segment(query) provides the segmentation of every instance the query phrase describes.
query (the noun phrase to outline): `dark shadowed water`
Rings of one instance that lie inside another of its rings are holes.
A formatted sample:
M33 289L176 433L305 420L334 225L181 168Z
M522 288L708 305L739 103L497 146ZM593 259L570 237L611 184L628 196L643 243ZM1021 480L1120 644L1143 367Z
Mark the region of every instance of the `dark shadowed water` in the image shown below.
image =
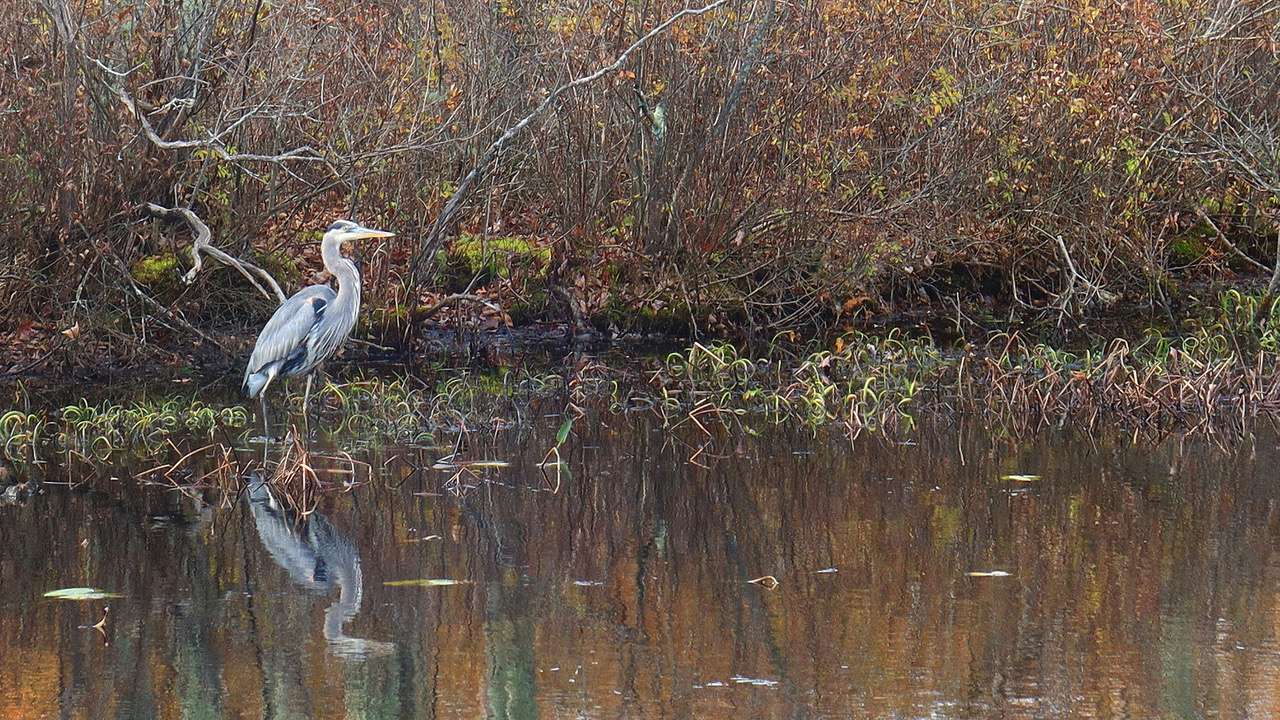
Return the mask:
M1280 453L1271 434L1225 451L1199 440L1132 447L1126 439L1049 435L1017 444L970 425L933 424L902 445L779 432L720 444L698 455L638 416L582 424L565 448L572 474L554 494L536 466L556 429L498 435L482 452L512 464L462 478L460 493L449 492L450 472L430 469L440 450L382 447L353 453L373 468L373 481L349 493L324 497L308 523L297 525L259 489L228 508L127 479L138 468L110 467L77 489L53 485L24 505L0 508L0 718L302 717L433 718L1267 718L1280 716ZM44 591L89 585L124 595L108 601L51 601ZM386 583L414 579L450 580L457 584L403 587ZM747 582L766 574L778 578L776 590ZM104 634L88 629L110 605ZM1032 482L1002 480L1010 473L1040 475ZM49 468L53 481L70 471Z

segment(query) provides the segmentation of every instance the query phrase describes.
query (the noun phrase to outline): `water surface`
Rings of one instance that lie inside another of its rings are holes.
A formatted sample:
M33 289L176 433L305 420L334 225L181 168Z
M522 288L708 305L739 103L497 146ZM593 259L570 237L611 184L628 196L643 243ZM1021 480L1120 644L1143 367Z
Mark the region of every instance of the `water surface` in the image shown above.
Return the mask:
M302 524L255 487L233 503L134 482L138 462L95 469L47 467L47 479L61 482L23 505L0 508L0 718L302 717L435 718L1027 718L1280 717L1279 451L1272 435L1224 451L1200 440L1132 446L1126 438L1048 434L1026 443L1001 439L972 424L934 423L903 444L776 431L757 438L725 439L703 451L639 416L580 422L565 450L571 472L556 492L537 467L557 428L503 433L474 450L512 464L470 475L430 469L441 449L372 446L353 453L372 468L372 481L348 493L325 496ZM84 602L45 601L48 589L89 585L123 594L119 599ZM426 586L387 585L416 578L453 582ZM104 633L91 629L106 605L111 606ZM1010 473L1039 475L1030 482L1003 480ZM748 580L775 576L776 590Z

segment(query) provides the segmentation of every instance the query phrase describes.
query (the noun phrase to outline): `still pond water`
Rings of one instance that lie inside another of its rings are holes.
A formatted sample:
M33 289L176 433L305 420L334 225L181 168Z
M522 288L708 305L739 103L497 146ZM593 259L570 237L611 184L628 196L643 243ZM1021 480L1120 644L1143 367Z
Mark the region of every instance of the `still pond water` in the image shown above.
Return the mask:
M75 489L55 484L23 505L0 507L0 718L1078 718L1280 718L1280 451L1271 433L1224 450L1190 439L1132 446L1126 438L1049 434L1021 443L999 438L973 423L928 423L905 444L775 431L758 438L726 439L700 453L639 416L580 422L564 453L572 473L555 493L535 466L554 439L557 424L490 437L474 453L511 463L458 478L431 467L444 450L349 443L347 449L371 467L371 481L351 492L325 496L307 524L295 523L258 488L231 505L129 480L141 464L48 470L49 480L86 481ZM64 602L42 599L47 590L88 585L123 595L106 601ZM775 590L748 581L768 574L779 580ZM416 579L454 581L415 586L387 583ZM1014 473L1040 476L1026 483L1001 478ZM110 605L103 633L91 629Z

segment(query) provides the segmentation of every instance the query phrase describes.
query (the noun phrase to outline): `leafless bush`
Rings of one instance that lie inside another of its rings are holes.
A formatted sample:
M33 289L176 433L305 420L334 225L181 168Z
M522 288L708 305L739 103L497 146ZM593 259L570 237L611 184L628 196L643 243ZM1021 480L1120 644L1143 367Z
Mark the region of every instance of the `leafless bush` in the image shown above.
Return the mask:
M81 5L62 0L17 0L17 9L0 21L7 95L0 113L0 181L13 189L0 202L14 269L0 268L0 292L18 317L56 314L64 327L108 306L120 333L137 335L129 318L149 315L185 332L230 315L244 323L255 315L210 303L210 288L230 285L214 275L170 297L124 280L142 257L173 253L186 243L137 212L147 202L196 210L230 254L259 262L287 255L312 268L314 230L334 215L354 215L395 228L399 238L365 254L366 293L374 306L416 305L431 288L408 277L413 259L430 281L438 241L515 236L552 253L537 281L582 319L611 307L680 311L696 329L774 329L826 324L855 308L982 292L1034 313L1078 314L1123 297L1166 306L1180 276L1275 264L1273 205L1277 194L1277 33L1280 5L1273 0L1099 5L1091 2L816 3L734 0L671 24L607 73L594 74L684 6L673 2L621 5L578 2L263 3L257 0ZM525 133L502 140L524 118Z

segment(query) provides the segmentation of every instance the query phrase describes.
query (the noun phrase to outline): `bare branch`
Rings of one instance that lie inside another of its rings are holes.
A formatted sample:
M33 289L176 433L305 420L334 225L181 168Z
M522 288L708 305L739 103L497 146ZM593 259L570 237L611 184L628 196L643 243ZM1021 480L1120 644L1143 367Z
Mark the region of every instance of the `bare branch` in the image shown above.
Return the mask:
M1268 272L1273 272L1271 268L1256 260L1245 253L1229 240L1217 225L1202 208L1197 207L1196 212L1200 219L1206 223L1212 230L1219 241L1236 255L1240 258L1256 268Z
M203 140L166 140L159 135L139 107L137 102L125 88L122 81L129 73L114 70L96 58L83 56L109 76L116 78L116 82L102 81L121 102L138 122L141 130L151 144L162 150L206 150L229 162L263 162L281 165L291 161L320 163L334 170L328 159L319 154L307 144L275 155L253 153L233 153L228 151L220 139L255 113L251 111L222 132Z
M191 247L193 266L183 277L183 282L189 285L194 281L196 275L202 268L201 252L207 254L239 271L265 298L272 299L272 294L266 290L253 275L257 275L273 290L276 301L284 304L286 296L275 279L265 270L251 263L233 257L211 244L211 229L192 211L185 208L165 208L153 203L147 203L146 208L153 216L166 218L181 217L193 228L193 239Z
M754 74L762 59L765 42L776 19L776 0L767 0L762 16L755 29L734 81L719 111L711 129L701 140L686 163L670 197L666 228L667 240L671 241L678 227L683 209L684 194L695 168L701 161L709 145L722 138L727 128L729 119L741 98L750 77Z

